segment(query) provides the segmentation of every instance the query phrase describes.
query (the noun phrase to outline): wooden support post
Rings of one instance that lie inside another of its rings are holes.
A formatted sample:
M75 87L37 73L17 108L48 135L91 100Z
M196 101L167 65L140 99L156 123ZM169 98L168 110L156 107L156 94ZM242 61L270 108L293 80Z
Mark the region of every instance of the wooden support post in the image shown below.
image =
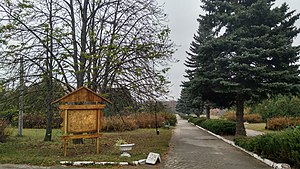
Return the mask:
M63 143L64 152L64 156L67 156L67 149L68 143L67 139L64 139L64 145Z
M96 145L97 149L96 147L96 153L99 154L100 152L100 138L98 136L96 139Z
M68 111L66 108L65 112L64 117L65 115L64 120L64 135L67 135L68 119Z
M103 121L103 114L101 110L99 110L100 112L100 129L102 129Z
M68 111L66 108L64 115L64 135L67 135L68 119ZM64 148L64 156L67 156L67 149L68 143L67 139L64 139L63 150Z
M98 137L96 139L96 151L98 155L100 151L100 141L99 136L100 138L99 133L100 135L100 130L101 124L100 126L101 116L101 110L98 109L97 112L97 126L96 124L97 128L97 133Z

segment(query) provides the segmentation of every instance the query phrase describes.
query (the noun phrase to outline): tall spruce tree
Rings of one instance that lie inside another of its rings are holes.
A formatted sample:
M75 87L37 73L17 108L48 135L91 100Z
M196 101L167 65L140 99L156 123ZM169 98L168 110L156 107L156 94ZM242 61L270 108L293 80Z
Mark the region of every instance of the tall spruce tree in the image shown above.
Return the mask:
M197 34L194 35L194 40L191 44L189 53L187 52L188 56L185 62L186 70L186 78L188 78L188 81L184 82L182 86L185 91L189 96L189 101L187 101L188 105L199 109L201 105L203 110L204 106L208 108L212 105L215 105L219 107L227 107L232 104L232 99L223 99L227 97L232 97L232 95L224 95L213 90L214 86L211 80L217 78L219 75L213 72L216 70L215 64L215 60L218 55L218 51L214 51L213 45L212 47L211 44L215 39L215 35L216 31L214 31L214 16L209 14L207 15L201 15L197 20L199 24ZM184 100L184 97L179 100ZM193 102L194 104L188 104ZM207 113L208 117L209 117L208 111Z
M187 114L191 114L192 112L192 107L191 102L189 97L189 93L187 93L187 91L184 87L181 91L180 98L177 103L176 106L176 111Z
M205 83L205 79L198 79L194 77L197 75L203 72L206 68L204 64L200 64L211 59L204 56L200 57L197 56L202 52L200 52L202 43L204 43L210 36L210 30L204 22L203 18L198 18L199 26L197 33L199 34L195 35L194 36L195 42L194 40L191 44L190 51L192 52L187 52L188 56L186 61L185 62L185 66L189 68L185 70L187 75L184 77L188 78L188 82L183 82L181 96L179 100L179 104L177 105L183 105L186 107L190 107L190 109L197 108L201 110L204 106L204 103L203 98L201 92L203 88Z
M207 99L212 101L223 100L221 103L226 103L235 102L237 108L236 112L237 122L236 135L246 135L243 121L244 102L249 99L262 99L274 94L282 93L285 94L299 94L300 88L299 84L300 80L298 66L299 55L298 57L299 47L292 45L293 40L299 32L299 28L294 27L295 21L299 18L299 14L295 14L295 11L290 11L286 3L278 7L273 7L275 0L240 0L236 1L214 0L202 0L203 4L202 8L207 13L199 18L205 18L211 23L205 22L212 31L213 38L207 39L203 42L196 38L191 48L196 50L190 50L197 63L196 73L194 73L190 83L197 87L200 94ZM199 28L198 34L202 33Z

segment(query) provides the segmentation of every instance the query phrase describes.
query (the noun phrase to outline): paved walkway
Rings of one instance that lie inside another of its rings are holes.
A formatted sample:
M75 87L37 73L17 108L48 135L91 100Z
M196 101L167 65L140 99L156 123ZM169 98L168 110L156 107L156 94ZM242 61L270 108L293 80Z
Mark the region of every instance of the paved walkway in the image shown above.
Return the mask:
M164 169L269 169L271 168L247 154L213 136L182 119L178 116L178 124L174 132L174 134L171 140L171 149L167 159L164 164Z

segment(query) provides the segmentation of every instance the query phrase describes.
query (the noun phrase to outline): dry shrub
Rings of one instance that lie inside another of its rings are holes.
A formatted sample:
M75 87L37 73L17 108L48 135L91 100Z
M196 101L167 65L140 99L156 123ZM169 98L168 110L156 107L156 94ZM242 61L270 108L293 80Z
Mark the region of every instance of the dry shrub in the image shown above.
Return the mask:
M297 118L291 117L276 117L274 118L273 118L269 120L268 120L266 125L267 129L272 130L280 130L285 129L289 127L292 127L293 128L297 126L298 125L300 125L300 117L295 117Z
M295 127L300 125L300 117L293 117L292 126Z
M152 119L150 115L147 115L146 113L143 113L139 114L135 114L131 115L132 117L136 119L137 124L139 127L140 128L151 128L151 119Z
M163 113L157 113L157 122L156 120L155 113L140 113L136 114L132 114L127 116L116 116L104 117L103 121L102 130L103 131L119 131L134 130L138 128L155 128L157 123L157 127L163 127L164 121L165 123L165 118L168 120L171 125L175 125L176 123L176 117L177 116Z
M225 118L227 120L232 121L236 121L236 115L235 111L229 110L227 111L223 114L223 118Z
M251 123L259 123L263 122L263 120L261 116L262 115L256 114L245 114L244 117L244 121Z
M125 116L111 116L109 117L105 117L103 120L102 130L105 131L120 131L133 130L138 128L134 119L131 119Z
M47 120L47 118L45 114L37 113L25 113L23 117L24 124L23 125L24 128L34 128L39 129L46 128ZM53 118L52 127L55 128L60 128L60 126L63 120L62 119L59 114L55 114ZM62 117L64 116L64 112L63 111Z
M6 129L7 129L8 125L6 121L0 119L0 142L4 142L8 137L10 134Z
M245 108L244 106L244 114L249 114L251 112L251 108L246 106Z
M23 119L24 122L23 127L26 128L45 128L46 126L46 119L45 115L41 114L33 113L35 114L31 113L26 113L28 114L24 114Z
M251 114L245 113L244 116L244 121L251 123L259 123L263 121L261 115L257 114ZM235 111L229 110L230 111L226 111L223 116L226 119L230 121L236 121L236 115ZM248 112L248 110L246 109L247 111L245 112Z
M122 121L125 125L125 130L134 130L139 128L139 126L137 124L136 119L132 118L134 117L128 116L122 116L121 121L122 119ZM124 123L123 121L124 119Z
M137 121L137 126L138 124L139 128L155 128L156 126L156 121L155 114L153 113L142 113L138 114L133 116L135 116ZM162 127L163 126L164 118L162 115L163 114L157 113L157 125L158 127Z

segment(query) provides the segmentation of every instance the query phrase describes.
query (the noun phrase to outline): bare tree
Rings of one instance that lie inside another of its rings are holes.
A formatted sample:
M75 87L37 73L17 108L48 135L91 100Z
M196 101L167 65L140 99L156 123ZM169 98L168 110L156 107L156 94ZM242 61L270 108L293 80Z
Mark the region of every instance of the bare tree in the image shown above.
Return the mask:
M85 85L98 92L110 94L111 89L121 88L127 90L136 101L151 99L161 96L167 92L167 81L165 75L168 69L168 64L172 59L174 47L169 38L169 29L164 24L166 17L161 8L155 0L75 0L17 1L6 0L0 3L0 35L1 59L2 71L6 71L9 66L13 67L18 63L13 54L23 54L27 75L27 84L45 79L48 85L46 90L49 97L45 98L48 109L48 125L51 124L53 113L51 102L54 98L52 81L61 82L69 92L75 88ZM14 44L22 34L24 38L23 46ZM6 74L7 79L13 79L17 77L16 73ZM51 129L47 128L45 140L50 140Z

